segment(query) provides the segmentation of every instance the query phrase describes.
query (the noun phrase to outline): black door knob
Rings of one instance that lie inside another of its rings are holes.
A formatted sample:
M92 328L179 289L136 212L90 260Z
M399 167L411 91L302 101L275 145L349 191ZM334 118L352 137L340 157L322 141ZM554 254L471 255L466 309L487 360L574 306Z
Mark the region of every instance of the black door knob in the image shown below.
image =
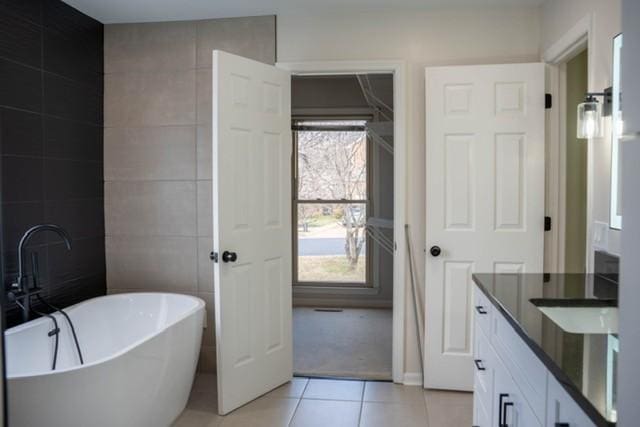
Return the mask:
M438 246L432 246L430 249L430 254L434 257L436 257L440 255L441 253L442 252L440 247Z
M223 262L227 263L230 262L235 262L237 259L237 255L235 252L225 251L224 251L222 255L222 258Z

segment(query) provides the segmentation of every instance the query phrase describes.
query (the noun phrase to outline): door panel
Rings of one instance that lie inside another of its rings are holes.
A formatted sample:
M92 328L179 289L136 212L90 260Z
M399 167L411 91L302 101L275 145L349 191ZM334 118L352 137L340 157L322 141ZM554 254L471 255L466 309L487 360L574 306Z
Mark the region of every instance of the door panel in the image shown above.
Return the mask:
M446 211L445 218L445 226L447 230L469 230L474 228L474 183L472 179L473 175L474 155L473 151L474 143L472 135L447 135L445 142L445 159L446 163L445 180L445 207Z
M225 414L288 381L292 376L291 296L291 247L290 166L291 146L290 119L290 77L288 73L268 65L216 50L213 55L213 174L214 250L219 255L214 270L219 413ZM236 259L225 257L225 251L236 253Z
M505 65L439 67L426 69L426 97L427 213L426 234L427 247L438 246L442 249L440 256L426 255L426 308L425 383L428 387L471 391L473 384L472 344L473 330L471 319L472 299L472 274L483 272L542 272L544 219L544 71L543 64L513 64Z
M496 192L495 203L495 230L515 230L522 231L525 223L524 218L526 200L524 198L524 176L526 176L525 163L525 137L521 134L497 134L495 149L496 154L494 175Z
M472 269L472 263L466 262L445 262L444 305L444 311L443 315L444 323L444 340L443 349L446 354L451 355L467 354L471 351L469 347L470 343L468 334L470 330L471 313L465 310L468 305L471 298L472 287L469 282ZM461 300L464 304L460 304Z

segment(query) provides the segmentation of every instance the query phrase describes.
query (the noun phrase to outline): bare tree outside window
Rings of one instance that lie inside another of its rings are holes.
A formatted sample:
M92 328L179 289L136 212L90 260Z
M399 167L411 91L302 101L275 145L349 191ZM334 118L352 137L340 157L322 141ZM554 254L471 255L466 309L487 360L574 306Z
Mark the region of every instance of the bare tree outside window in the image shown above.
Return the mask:
M318 281L323 278L333 281L365 282L364 268L365 260L361 259L366 243L365 227L366 221L367 181L367 138L364 130L338 130L340 126L363 126L365 122L359 121L351 122L315 122L312 129L297 131L297 172L299 250L298 275L300 281ZM323 266L328 270L335 270L333 274L305 271L305 267L316 263L319 270ZM340 233L342 238L341 251L336 250ZM332 130L322 130L323 125L332 126ZM324 263L312 258L324 257Z

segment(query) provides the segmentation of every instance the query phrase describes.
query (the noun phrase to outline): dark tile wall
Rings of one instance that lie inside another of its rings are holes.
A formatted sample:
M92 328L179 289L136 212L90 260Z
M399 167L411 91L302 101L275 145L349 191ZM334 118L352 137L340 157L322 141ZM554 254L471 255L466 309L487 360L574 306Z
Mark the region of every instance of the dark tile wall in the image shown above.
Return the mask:
M68 230L73 240L73 248L70 253L55 235L41 235L32 241L30 250L38 253L41 286L52 303L65 306L106 292L104 236L103 183L103 25L59 0L0 0L0 176L2 280L6 288L15 279L17 271L17 243L25 230L38 223L55 223ZM8 327L19 322L19 312L9 304L6 311Z

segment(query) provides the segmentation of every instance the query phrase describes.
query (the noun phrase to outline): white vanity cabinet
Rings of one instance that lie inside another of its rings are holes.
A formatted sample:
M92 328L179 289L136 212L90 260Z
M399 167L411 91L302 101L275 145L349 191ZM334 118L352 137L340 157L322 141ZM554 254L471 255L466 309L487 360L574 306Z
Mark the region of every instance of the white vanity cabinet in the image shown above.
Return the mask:
M474 425L481 427L489 427L496 424L492 423L493 416L493 403L492 399L494 387L494 375L495 371L494 366L496 359L490 346L489 341L481 330L476 329L476 334L474 340L474 361L475 365L474 384Z
M491 408L486 408L484 404L480 401L476 400L474 395L473 418L474 422L473 426L478 427L490 427L496 425L492 421L492 413Z
M474 390L474 426L481 427L596 427L593 423L522 339L500 311L489 300L477 286L474 290L474 304L476 308L474 315L474 361L475 365Z
M521 390L516 384L506 367L499 362L496 366L495 375L494 393L497 398L497 404L493 403L495 407L492 426L535 427L541 427L544 425L534 413L529 403L527 398Z
M548 381L547 410L546 425L556 427L565 427L594 426L591 421L582 410L554 377L550 375Z

